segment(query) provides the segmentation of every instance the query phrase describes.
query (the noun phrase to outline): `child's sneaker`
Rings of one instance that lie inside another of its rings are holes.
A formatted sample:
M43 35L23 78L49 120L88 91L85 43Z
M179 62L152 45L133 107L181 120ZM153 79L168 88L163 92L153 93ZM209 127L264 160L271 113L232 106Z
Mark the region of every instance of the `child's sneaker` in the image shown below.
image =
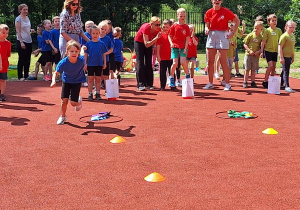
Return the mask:
M93 100L93 94L91 93L89 93L88 98L89 101Z
M185 75L186 79L190 78L190 74L188 74L190 73L186 74L186 77Z
M60 116L57 121L57 125L63 125L67 120L66 115L65 117L61 116Z
M4 94L0 94L0 100L2 101L6 101L6 96Z
M223 80L221 81L221 85L225 87L226 86L226 82L227 81Z
M170 87L175 87L175 82L173 77L170 77Z
M81 96L79 96L78 101L79 104L76 106L75 105L75 110L78 111L82 108L82 100Z
M176 82L176 86L179 87L181 87L182 86L181 81L182 80L177 80Z
M242 74L238 72L239 73L236 73L235 77L244 77L244 75L242 75Z
M212 83L210 83L206 84L203 88L204 90L213 89L214 87Z
M145 86L141 86L137 88L139 91L145 91L146 90Z
M268 81L264 81L263 80L262 85L264 88L268 88Z
M285 92L290 92L291 93L296 92L289 87L286 87L285 90Z
M96 100L101 100L102 99L100 95L100 93L96 93L95 98L96 96Z
M256 85L255 81L252 81L251 83L251 87L256 88L257 88L257 83Z
M247 88L248 84L249 83L245 82L243 84L243 88ZM252 83L251 84L252 86Z
M217 71L214 75L217 80L221 79L220 78L219 72L218 74Z
M226 84L224 90L225 91L230 91L231 89L231 85L230 84Z

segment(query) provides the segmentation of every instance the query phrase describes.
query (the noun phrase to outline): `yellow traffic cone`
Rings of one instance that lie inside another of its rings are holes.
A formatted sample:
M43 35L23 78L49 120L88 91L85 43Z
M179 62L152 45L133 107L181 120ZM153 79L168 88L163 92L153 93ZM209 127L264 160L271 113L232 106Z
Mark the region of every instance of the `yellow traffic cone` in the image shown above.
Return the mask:
M262 133L267 134L274 135L279 133L274 129L272 128L268 128L263 131L262 132Z
M166 180L166 178L160 174L156 172L154 172L150 174L144 178L146 181L151 182L160 182Z
M125 139L120 136L116 136L116 137L109 141L112 143L124 143L127 141Z

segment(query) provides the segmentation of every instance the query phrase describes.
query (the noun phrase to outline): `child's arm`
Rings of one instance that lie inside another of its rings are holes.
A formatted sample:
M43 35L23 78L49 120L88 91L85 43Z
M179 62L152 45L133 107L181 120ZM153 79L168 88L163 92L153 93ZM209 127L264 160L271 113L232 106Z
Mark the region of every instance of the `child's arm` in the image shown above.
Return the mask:
M157 45L157 60L160 64L161 59L160 54L161 45Z
M254 55L254 53L249 47L247 44L244 44L244 47L246 50L250 55Z
M52 77L52 81L50 85L50 88L52 88L56 86L56 79L57 77L60 73L56 71L55 72Z
M50 45L56 54L57 52L58 54L58 49L56 48L55 47L50 39L48 41Z
M246 24L244 20L242 20L242 27L241 34L243 37L245 30Z
M280 63L284 65L285 63L284 57L283 54L283 48L282 50L283 46L284 45L278 45L278 52L280 59Z
M86 72L87 70L87 63L88 57L88 53L84 53L85 62L84 69Z
M168 38L170 45L171 48L174 48L174 45L172 41L172 37L169 35L168 34Z
M184 52L182 53L187 54L187 52L189 41L189 36L187 36L185 41L185 45Z
M192 40L194 45L197 46L198 45L198 41L196 40L194 36L193 35Z
M106 55L107 54L103 53L103 65L102 69L106 69L107 66L106 61Z
M261 45L261 53L260 57L263 58L263 51L265 46L266 40L262 40Z

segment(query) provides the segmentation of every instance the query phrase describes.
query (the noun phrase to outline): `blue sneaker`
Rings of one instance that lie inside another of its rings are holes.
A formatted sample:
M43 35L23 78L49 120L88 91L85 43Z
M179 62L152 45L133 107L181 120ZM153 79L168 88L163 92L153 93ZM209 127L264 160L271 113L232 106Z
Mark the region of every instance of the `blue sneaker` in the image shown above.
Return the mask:
M170 77L170 87L175 87L175 82L173 77Z
M190 78L190 74L186 74L185 78L186 76L186 79Z

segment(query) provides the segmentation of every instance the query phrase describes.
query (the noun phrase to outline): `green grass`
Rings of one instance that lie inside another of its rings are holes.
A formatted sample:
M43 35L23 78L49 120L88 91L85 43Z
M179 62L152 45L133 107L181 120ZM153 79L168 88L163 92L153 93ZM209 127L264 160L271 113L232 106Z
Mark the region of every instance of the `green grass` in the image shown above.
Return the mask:
M291 71L290 75L291 77L300 78L300 69L299 71L300 65L300 52L296 52L295 61L291 66ZM206 65L206 57L204 52L200 52L201 53L198 53L199 66L202 70ZM16 53L12 53L11 58L10 56L9 60L11 66L16 66L18 61L18 54ZM17 78L17 70L13 69L8 71L8 77L11 81ZM38 57L31 56L31 61L30 70L33 74L35 68L35 64L38 59ZM267 66L267 62L263 59L260 59L260 69L261 69L263 73ZM245 53L239 53L239 65L242 73L244 54ZM136 74L128 74L123 76L123 77L128 78L134 78ZM123 56L130 60L131 54L127 52L123 54L125 55ZM278 61L276 68L281 69L281 65ZM129 63L127 67L131 67L131 63ZM196 73L197 76L200 73Z

